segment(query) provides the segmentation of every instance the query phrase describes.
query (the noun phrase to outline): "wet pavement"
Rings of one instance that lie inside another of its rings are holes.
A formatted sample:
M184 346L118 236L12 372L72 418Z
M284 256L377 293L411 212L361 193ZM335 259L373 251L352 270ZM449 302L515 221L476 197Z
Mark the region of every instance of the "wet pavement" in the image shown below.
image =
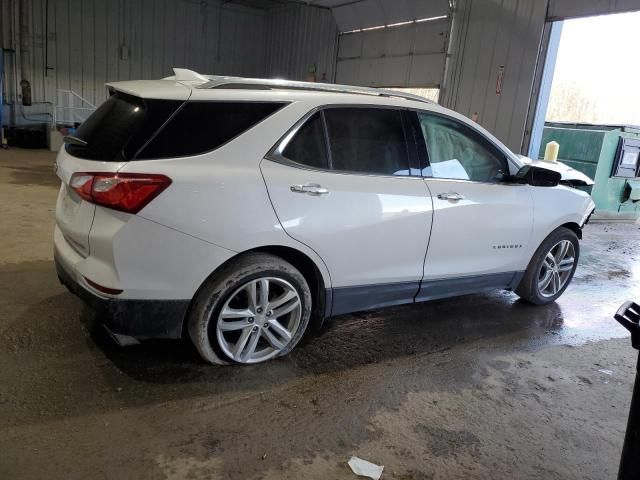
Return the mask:
M339 317L286 358L258 366L220 368L203 364L187 342L155 341L124 349L116 347L97 325L92 313L57 283L51 256L51 235L57 183L50 168L52 157L47 152L0 151L0 233L5 245L0 260L0 470L0 478L319 478L355 478L345 463L352 454L386 466L383 478L412 479L443 478L612 478L617 468L636 361L625 331L610 318L622 301L640 297L640 227L635 224L592 224L585 229L580 263L573 283L557 303L542 307L527 305L508 292L468 296Z

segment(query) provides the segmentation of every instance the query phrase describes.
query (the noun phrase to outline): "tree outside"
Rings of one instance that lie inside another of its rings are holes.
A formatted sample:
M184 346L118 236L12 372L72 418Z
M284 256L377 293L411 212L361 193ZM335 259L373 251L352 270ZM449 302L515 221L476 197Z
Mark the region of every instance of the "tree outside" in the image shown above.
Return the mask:
M564 21L546 120L581 123L640 125L640 63L636 60L639 44L637 34L640 23L640 12L629 13L586 18Z

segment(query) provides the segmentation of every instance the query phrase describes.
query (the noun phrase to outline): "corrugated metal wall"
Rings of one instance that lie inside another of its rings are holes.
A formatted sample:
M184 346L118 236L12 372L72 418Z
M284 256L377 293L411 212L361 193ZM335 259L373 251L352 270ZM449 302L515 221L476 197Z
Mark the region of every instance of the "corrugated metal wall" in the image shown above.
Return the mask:
M267 19L267 55L266 76L297 80L305 80L314 68L317 81L332 81L335 64L337 33L337 27L330 9L296 4L286 5L269 11Z
M0 47L5 48L11 48L12 28L12 19L10 13L10 2L13 0L0 0Z
M445 81L447 87L440 98L444 105L470 117L477 113L480 123L516 152L521 150L536 68L545 22L547 2L538 0L459 0L455 14L452 36L452 58ZM497 92L497 81L503 68L501 90Z
M5 26L14 17L14 24L19 26L18 5L27 6L31 20L30 53L31 80L34 102L54 102L57 89L72 89L96 105L105 99L104 83L109 81L145 78L159 78L172 74L171 67L184 67L210 74L261 75L265 72L266 16L265 11L209 1L169 0L120 0L114 1L90 0L2 0L2 47L16 48L18 69L20 64L20 45L12 45ZM37 110L36 104L24 110ZM19 69L16 78L22 78Z
M334 81L338 30L331 9L293 3L266 11L214 0L0 0L0 47L17 50L15 56L7 55L5 92L9 103L22 74L11 67L20 64L20 46L13 43L20 30L19 7L26 6L31 32L28 39L29 64L34 106L18 110L16 117L46 121L58 89L72 89L96 105L105 99L104 82L140 78L158 78L171 74L171 67L180 66L210 73L307 79L314 68L317 81ZM640 0L457 0L441 100L444 105L470 116L477 112L480 122L516 151L521 151L547 12L553 18L640 8ZM342 6L342 21L372 21L373 12L400 21L410 14L428 14L436 5L447 4L442 0L428 4L416 0L390 1L368 0ZM504 67L501 92L496 94L496 83L500 68ZM379 6L367 13L365 6L374 3Z

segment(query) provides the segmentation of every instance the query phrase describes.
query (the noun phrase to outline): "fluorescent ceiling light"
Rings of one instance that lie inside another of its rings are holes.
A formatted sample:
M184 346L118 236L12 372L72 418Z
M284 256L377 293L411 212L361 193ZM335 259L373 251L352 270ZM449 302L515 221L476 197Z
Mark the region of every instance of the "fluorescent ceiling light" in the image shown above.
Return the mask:
M391 28L417 23L421 23L446 19L450 16L447 15L442 15L440 16L424 18L413 20L394 23L393 24L379 25L361 28L340 32L341 35L346 34L350 34L382 29Z

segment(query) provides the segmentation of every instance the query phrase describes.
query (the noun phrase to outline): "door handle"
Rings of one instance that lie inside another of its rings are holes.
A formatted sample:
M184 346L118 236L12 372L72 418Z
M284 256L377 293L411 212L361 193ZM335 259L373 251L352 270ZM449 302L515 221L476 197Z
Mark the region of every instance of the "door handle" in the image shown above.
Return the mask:
M329 193L329 190L325 188L318 184L313 184L309 183L304 185L292 185L290 188L291 191L295 193L304 193L317 196L327 194Z
M444 193L438 193L437 198L442 200L457 201L464 199L464 197L458 193L456 192L448 192Z

